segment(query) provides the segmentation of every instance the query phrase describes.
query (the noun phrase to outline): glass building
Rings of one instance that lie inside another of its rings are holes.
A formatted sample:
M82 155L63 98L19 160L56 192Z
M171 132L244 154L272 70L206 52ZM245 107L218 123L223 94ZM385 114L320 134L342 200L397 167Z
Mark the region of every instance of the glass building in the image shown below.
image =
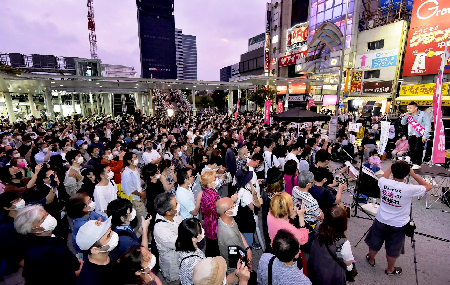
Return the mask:
M177 78L175 35L174 0L136 0L138 13L137 15L138 21L140 45L141 55L140 53L141 65L141 74L143 78L150 78L173 79Z

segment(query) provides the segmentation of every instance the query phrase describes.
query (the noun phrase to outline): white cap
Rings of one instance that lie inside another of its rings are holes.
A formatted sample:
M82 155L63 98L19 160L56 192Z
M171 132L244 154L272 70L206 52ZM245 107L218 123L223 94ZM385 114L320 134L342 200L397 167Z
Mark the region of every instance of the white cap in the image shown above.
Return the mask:
M111 218L109 218L103 222L96 220L91 220L87 222L82 226L80 228L76 236L76 242L78 246L81 250L87 250L90 248L107 232L111 225Z

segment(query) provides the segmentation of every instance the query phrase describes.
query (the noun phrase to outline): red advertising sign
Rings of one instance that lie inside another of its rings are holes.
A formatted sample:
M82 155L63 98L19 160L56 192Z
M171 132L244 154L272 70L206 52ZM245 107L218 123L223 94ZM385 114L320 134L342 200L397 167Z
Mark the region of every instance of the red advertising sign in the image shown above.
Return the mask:
M266 100L265 102L264 119L264 124L265 124L269 125L270 123L270 110L272 101L270 100Z
M309 99L308 102L308 109L309 109L315 105L314 103L314 99Z
M351 82L350 91L352 93L359 93L361 92L362 76L363 71L352 72L352 78Z
M308 27L308 23L304 24L297 25L291 28L287 31L287 50L291 50L296 49L305 44L307 40L308 36L308 31L309 31Z
M448 15L450 11L450 0L416 0L414 3L411 22L411 28L408 33L407 46L404 62L403 76L412 76L434 74L438 73L444 52L445 43L450 40L449 34L450 22ZM447 65L444 72L449 74L450 70Z
M301 51L293 54L282 57L279 58L279 65L280 67L285 66L296 64L296 62L297 60L305 57L307 52L306 49L305 51Z
M278 104L278 113L282 113L283 111L283 101L279 101Z

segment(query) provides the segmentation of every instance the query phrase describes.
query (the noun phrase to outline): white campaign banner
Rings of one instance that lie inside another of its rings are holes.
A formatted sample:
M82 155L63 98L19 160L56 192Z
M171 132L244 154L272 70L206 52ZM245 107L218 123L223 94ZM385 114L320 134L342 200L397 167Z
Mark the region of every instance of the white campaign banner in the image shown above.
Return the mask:
M359 132L360 128L362 125L362 123L349 123L348 131Z
M389 137L390 122L388 121L382 121L381 124L380 143L379 149L378 152L381 155L383 155L385 151Z

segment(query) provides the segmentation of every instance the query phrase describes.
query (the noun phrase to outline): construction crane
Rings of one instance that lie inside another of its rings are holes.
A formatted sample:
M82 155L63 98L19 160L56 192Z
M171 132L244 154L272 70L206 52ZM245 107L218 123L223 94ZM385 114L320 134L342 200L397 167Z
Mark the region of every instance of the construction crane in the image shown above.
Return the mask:
M88 24L89 36L91 59L96 59L98 58L97 53L97 42L95 29L94 10L93 4L93 0L87 0L88 14L87 19L88 17Z

